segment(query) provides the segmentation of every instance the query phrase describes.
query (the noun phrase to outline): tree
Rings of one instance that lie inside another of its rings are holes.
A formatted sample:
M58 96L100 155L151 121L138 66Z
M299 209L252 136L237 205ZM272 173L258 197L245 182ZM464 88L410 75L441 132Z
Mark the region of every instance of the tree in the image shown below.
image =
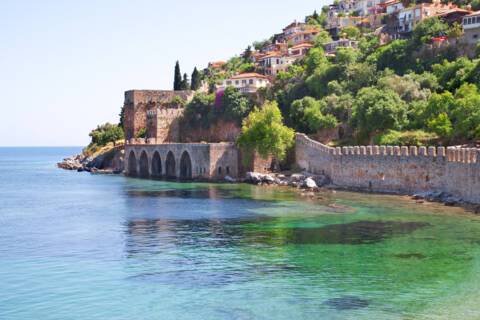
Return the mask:
M261 109L256 109L250 113L248 117L243 122L242 131L237 141L238 145L245 150L248 155L252 155L254 152L258 152L263 158L267 158L270 154L278 160L283 160L289 147L293 145L294 131L283 124L281 112L276 102L266 102Z
M317 48L322 48L323 50L323 46L328 43L333 41L330 34L326 31L323 30L319 32L317 36L315 36L314 41L314 46Z
M353 26L349 26L344 28L341 30L341 33L345 38L355 40L359 37L361 33L359 29L357 27Z
M361 135L371 136L372 133L380 133L390 129L401 129L406 123L407 106L396 93L390 90L381 90L374 87L367 87L360 90L355 100L353 107L353 111L352 122L358 127Z
M179 61L177 61L175 65L174 78L174 90L176 91L181 90L182 82L182 80L180 68Z
M100 146L104 146L112 141L114 143L119 140L124 139L124 134L123 130L120 126L108 123L97 126L97 128L91 131L89 135L91 137L91 141L90 146L95 145Z
M121 108L121 110L119 114L119 122L118 126L123 129L124 129L125 113L125 106L124 104Z
M245 62L252 62L252 56L253 52L252 51L252 47L249 45L245 50L243 54L243 58Z
M453 125L454 129L454 135L462 140L469 139L480 139L480 93L478 88L473 84L464 83L456 92L454 108L452 112Z
M181 80L180 90L188 90L190 87L189 78L188 80L188 75L185 73L184 73L182 81Z
M195 67L192 73L191 80L191 90L197 90L200 88L201 82L201 78L200 74L197 69L196 67Z
M402 74L410 68L412 68L412 64L411 62L412 58L410 50L410 43L406 40L394 40L388 44L379 48L371 55L367 58L367 62L377 65L377 70L383 70L387 68L394 70L398 74Z
M210 115L212 111L214 103L215 97L214 95L209 95L202 93L197 93L193 98L185 107L184 115L183 119L186 125L194 128L199 127L207 128L210 124Z
M437 17L430 17L432 18L425 19L416 25L413 31L411 41L414 46L418 46L423 44L432 42L432 38L437 37L441 35L446 35L449 30L448 24L445 23Z
M230 86L225 89L222 99L222 103L223 115L226 120L233 121L241 125L242 120L249 114L252 109L252 105L247 97L246 97L236 88Z

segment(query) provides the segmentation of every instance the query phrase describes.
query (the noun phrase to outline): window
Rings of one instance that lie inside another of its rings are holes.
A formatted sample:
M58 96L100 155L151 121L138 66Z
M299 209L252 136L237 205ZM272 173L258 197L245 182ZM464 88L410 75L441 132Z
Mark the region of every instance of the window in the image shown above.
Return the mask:
M236 80L235 83L235 85L239 85L239 80Z
M253 79L249 79L249 84L252 85L253 85L254 82Z
M222 167L218 167L218 175L221 175L222 173Z
M276 59L276 64L280 64L280 60L278 59Z
M226 81L227 86L230 86L232 83L232 81Z
M226 173L229 174L230 174L230 169L228 165L226 168Z
M242 85L244 85L248 82L246 80L242 80Z

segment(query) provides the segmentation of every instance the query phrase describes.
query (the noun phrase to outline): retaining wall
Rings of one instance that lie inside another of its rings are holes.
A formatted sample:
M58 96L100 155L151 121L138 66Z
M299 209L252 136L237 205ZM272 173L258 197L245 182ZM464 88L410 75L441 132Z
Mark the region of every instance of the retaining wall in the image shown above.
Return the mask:
M334 184L340 187L357 189L376 192L389 192L409 194L426 191L443 191L473 203L480 203L480 150L476 149L449 147L417 147L377 146L361 146L337 148L329 147L311 139L303 134L296 134L296 162L299 167L313 174L325 174L329 176Z

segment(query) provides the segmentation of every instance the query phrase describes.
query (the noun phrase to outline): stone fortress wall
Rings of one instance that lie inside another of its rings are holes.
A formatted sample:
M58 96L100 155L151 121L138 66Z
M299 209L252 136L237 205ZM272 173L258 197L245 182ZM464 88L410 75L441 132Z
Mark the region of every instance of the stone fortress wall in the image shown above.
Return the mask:
M182 137L180 130L180 120L183 115L183 106L174 102L177 97L188 103L193 97L194 91L174 91L132 90L125 93L125 115L124 122L126 142L125 147L125 173L130 176L145 178L155 178L213 180L219 180L227 176L238 178L240 169L239 152L233 143L181 143ZM142 128L146 128L146 138L138 138L138 133Z
M175 125L183 113L183 109L179 106L172 103L176 96L186 102L190 101L193 98L194 92L190 90L181 91L159 90L131 90L125 92L125 100L124 104L125 112L124 118L125 130L125 136L127 140L135 138L141 129L146 128L148 138L156 138L160 140L173 142L179 136L178 125Z
M480 149L448 147L431 147L363 146L336 148L329 147L311 139L303 134L296 134L296 162L299 167L313 174L324 174L330 177L333 184L343 188L349 188L375 192L387 192L409 194L430 191L440 191L473 203L480 203Z

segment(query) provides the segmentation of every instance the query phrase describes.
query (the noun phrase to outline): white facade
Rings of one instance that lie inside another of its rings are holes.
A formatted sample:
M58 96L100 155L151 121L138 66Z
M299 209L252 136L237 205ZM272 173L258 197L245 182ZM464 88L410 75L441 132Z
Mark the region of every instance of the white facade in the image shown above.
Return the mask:
M386 7L386 14L391 14L399 11L404 9L403 3L401 2L395 2L397 3L388 4Z
M243 93L255 93L258 89L266 87L270 85L270 82L266 76L260 74L254 73L246 73L244 74L240 74L224 80L221 85L217 86L217 90L223 90L230 86L234 87L238 89Z
M463 37L466 43L474 44L480 41L480 11L475 12L475 13L465 16L463 19L464 36Z

